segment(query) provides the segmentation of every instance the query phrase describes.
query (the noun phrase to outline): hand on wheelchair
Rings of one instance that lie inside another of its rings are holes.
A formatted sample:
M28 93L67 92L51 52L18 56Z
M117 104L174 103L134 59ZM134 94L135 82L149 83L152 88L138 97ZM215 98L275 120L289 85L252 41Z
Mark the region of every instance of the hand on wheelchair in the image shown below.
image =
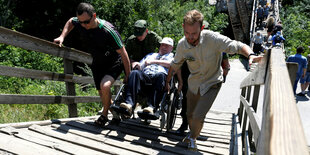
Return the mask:
M141 70L141 64L139 62L135 62L132 64L133 70Z

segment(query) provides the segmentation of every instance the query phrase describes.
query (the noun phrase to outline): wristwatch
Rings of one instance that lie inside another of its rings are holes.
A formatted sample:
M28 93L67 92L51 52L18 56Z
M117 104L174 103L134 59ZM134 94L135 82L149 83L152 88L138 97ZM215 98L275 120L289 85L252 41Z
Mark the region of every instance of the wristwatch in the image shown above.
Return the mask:
M249 59L251 55L257 55L255 53L251 53L248 55L248 59Z

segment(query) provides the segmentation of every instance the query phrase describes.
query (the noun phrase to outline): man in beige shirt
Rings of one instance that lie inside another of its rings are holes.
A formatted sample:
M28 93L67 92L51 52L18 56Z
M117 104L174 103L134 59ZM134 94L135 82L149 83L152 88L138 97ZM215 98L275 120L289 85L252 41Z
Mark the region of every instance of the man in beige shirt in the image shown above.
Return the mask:
M183 140L189 143L188 148L193 151L197 151L196 139L199 135L202 128L205 116L211 107L221 87L223 79L223 71L221 67L222 56L222 52L231 54L234 53L242 54L249 58L249 64L251 64L253 60L257 61L261 59L261 57L254 56L254 54L250 47L238 41L231 40L227 37L215 32L207 30L203 30L203 16L198 10L192 10L187 12L183 19L183 24L184 36L178 43L175 57L171 64L166 82L166 86L169 90L169 81L171 80L172 72L178 70L186 60L190 73L188 80L187 105L187 119L189 124L190 134Z

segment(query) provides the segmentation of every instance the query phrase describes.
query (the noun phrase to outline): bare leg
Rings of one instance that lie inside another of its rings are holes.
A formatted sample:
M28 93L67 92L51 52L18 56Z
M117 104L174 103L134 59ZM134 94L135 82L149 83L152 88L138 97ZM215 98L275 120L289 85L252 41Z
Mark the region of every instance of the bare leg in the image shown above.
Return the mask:
M304 93L306 88L306 83L302 83L304 84L301 84L301 92Z
M101 81L100 85L100 89L99 92L103 107L102 115L107 117L108 113L108 111L112 102L111 97L111 87L114 82L115 81L113 77L109 75L105 75Z

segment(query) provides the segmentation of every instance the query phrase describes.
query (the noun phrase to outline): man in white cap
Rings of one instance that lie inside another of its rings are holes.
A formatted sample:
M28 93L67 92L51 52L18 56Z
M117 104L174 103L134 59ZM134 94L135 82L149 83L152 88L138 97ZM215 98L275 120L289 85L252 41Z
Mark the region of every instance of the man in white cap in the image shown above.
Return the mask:
M126 98L125 102L120 104L120 108L124 108L127 115L131 116L133 108L136 104L136 100L137 94L139 94L143 91L144 94L147 94L147 107L143 109L143 112L148 113L152 115L156 111L153 109L158 107L163 95L163 91L165 87L165 82L169 67L174 55L171 53L173 49L173 39L166 37L160 42L161 44L158 53L151 53L147 55L136 65L134 70L132 70L129 76L128 85L126 92ZM149 89L150 84L152 89ZM148 89L145 89L147 85Z

